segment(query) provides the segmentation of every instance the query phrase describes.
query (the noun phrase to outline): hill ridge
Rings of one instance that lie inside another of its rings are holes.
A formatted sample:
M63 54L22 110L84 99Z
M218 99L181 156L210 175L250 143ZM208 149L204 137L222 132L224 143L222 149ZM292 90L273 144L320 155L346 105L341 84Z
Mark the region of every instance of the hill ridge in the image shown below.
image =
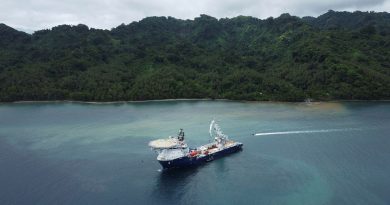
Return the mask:
M192 20L182 20L171 17L148 17L136 22L120 25L110 30L90 28L85 25L61 25L27 34L0 23L0 101L39 100L74 100L97 101L144 100L174 98L220 98L246 100L262 100L301 101L307 97L322 100L390 100L390 14L385 12L340 12L330 11L317 17L299 17L283 14L276 18L259 19L254 17L244 16L217 19L207 15L202 15Z

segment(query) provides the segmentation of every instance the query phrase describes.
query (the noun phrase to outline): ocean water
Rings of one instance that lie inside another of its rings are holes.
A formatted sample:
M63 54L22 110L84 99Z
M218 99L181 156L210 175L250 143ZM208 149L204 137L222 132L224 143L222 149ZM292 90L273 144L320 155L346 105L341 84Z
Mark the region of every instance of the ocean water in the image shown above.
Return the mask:
M41 205L64 204L80 205L117 204L219 204L312 205L323 204L380 205L390 204L390 102L298 103L278 103L211 101L164 101L160 102L147 102L107 104L57 103L38 103L0 104L0 204L5 205L37 204ZM232 139L244 143L244 150L195 168L176 170L162 171L155 154L146 146L150 140L175 135L180 127L185 130L187 143L193 147L209 142L208 130L211 119L216 119L225 133Z

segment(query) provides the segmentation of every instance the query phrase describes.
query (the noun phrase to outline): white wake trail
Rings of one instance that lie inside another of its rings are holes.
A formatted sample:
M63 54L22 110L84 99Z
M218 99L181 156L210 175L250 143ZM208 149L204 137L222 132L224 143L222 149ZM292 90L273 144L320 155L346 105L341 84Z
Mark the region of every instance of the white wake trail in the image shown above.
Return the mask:
M314 133L318 133L335 132L347 131L356 130L360 130L356 128L346 128L344 129L328 129L314 130L310 130L292 131L275 132L261 133L257 133L253 135L257 136L274 135L278 135L293 134L297 134Z

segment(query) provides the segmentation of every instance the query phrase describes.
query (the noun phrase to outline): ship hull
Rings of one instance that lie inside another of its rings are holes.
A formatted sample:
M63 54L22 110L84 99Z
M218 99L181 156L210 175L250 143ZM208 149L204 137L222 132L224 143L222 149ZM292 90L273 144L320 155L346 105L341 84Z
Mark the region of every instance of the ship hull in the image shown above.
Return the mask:
M186 156L179 158L171 160L167 160L163 161L164 160L159 160L159 162L162 166L164 169L177 168L181 168L185 167L196 166L225 156L229 154L234 153L241 150L243 145L243 144L239 143L235 145L216 152L205 156L199 157L194 157Z

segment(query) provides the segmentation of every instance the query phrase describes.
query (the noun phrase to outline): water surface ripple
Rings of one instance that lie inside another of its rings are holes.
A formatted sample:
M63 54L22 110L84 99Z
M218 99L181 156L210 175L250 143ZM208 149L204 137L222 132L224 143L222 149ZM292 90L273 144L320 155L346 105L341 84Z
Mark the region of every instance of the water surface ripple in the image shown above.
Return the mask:
M0 104L0 204L51 204L170 204L220 204L311 205L366 204L375 205L390 204L390 103L383 102L305 103L264 103L217 101L169 101L163 102L124 103L112 104L42 103ZM188 143L194 147L209 141L208 133L209 123L212 118L217 119L225 133L233 139L245 143L243 151L195 168L169 171L161 171L155 155L147 146L148 141L175 134L180 127L185 130Z

